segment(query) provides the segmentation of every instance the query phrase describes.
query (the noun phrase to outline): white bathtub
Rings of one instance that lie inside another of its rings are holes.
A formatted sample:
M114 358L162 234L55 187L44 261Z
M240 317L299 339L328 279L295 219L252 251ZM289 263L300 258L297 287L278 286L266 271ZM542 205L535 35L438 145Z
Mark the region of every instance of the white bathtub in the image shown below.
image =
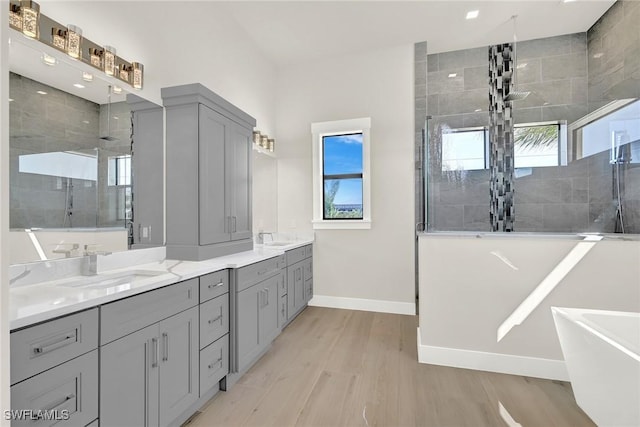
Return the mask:
M640 313L552 307L553 316L573 390L577 403L598 426L640 426Z

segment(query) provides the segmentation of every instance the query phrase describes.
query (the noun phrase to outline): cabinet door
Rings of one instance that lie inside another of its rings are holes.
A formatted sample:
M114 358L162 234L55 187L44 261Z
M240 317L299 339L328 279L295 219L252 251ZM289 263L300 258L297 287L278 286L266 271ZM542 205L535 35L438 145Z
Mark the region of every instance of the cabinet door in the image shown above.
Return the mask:
M303 278L304 262L299 262L287 268L288 276L287 280L288 316L289 320L296 315L299 310L303 307L305 302L304 295L304 280Z
M199 354L198 335L199 309L195 307L171 317L159 323L159 367L160 371L159 394L159 426L166 426L197 401L199 394L198 378L199 372L198 358Z
M256 285L237 293L237 346L238 370L241 372L252 362L259 352L258 317L259 305L261 293L258 285Z
M251 143L252 134L251 130L242 127L232 122L228 127L227 140L227 148L229 155L227 160L230 167L228 171L228 190L230 198L227 200L230 208L231 240L249 239L252 238L251 196L251 156L252 152Z
M278 311L280 301L278 297L278 287L282 273L264 281L257 285L261 296L261 302L258 317L259 338L258 339L261 349L269 345L274 338L278 335Z
M159 380L158 369L159 359L157 334L158 330L157 324L148 327L114 341L100 348L100 426L140 426L149 427L158 425L158 390Z
M198 146L199 154L198 166L199 170L199 245L206 245L228 241L230 237L230 216L225 194L225 184L229 173L226 169L225 159L227 147L225 143L228 133L229 120L204 105L199 105L199 142Z

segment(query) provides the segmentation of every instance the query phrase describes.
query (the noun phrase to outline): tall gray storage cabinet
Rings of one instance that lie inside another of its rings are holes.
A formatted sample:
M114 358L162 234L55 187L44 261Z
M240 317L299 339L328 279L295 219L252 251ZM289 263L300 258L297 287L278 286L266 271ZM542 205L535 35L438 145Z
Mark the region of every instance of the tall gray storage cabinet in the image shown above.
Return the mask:
M163 176L164 165L163 134L163 107L132 94L127 94L127 101L132 113L132 128L133 150L132 154L133 186L133 249L164 245L164 199Z
M252 249L251 170L251 151L252 135L255 119L200 84L192 84L161 89L163 101L166 111L166 173L167 257L190 260L201 260Z

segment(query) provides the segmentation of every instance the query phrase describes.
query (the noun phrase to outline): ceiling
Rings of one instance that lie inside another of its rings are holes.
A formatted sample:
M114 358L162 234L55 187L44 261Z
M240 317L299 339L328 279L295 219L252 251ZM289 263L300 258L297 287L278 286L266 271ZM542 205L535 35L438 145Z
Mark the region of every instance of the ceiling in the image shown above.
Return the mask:
M610 0L579 0L564 3L560 0L539 1L512 0L490 1L371 1L238 1L216 2L235 18L266 56L279 67L341 55L423 41L427 41L429 54L483 46L513 40L512 16L517 14L517 29L518 41L586 31L616 1ZM479 10L479 17L473 20L465 20L465 14L471 10Z

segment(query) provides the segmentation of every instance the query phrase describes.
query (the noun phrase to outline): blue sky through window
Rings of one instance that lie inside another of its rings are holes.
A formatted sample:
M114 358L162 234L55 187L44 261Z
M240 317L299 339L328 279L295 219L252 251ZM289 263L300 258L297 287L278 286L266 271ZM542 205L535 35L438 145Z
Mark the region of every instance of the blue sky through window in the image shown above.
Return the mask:
M356 134L323 136L323 159L324 175L362 174L363 170L363 136L360 132ZM350 178L348 179L339 179L340 183L339 189L333 202L337 205L362 205L362 178Z

